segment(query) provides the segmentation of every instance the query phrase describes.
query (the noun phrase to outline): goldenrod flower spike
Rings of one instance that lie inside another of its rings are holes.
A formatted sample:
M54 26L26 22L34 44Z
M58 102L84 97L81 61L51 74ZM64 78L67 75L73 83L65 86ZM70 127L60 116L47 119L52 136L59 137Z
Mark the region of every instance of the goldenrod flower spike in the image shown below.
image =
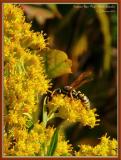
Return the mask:
M118 150L117 152L118 143L116 139L112 139L112 141L109 136L108 138L106 133L105 135L100 138L100 143L93 147L94 146L86 145L80 145L80 149L79 152L76 152L76 156L117 156L117 154Z
M46 76L43 63L43 59L38 55L37 56L38 49L40 50L45 49L46 45L43 34L41 33L34 33L34 32L30 30L31 24L26 23L25 20L22 9L16 5L8 4L4 4L4 65L4 88L5 105L9 107L8 109L20 110L31 113L36 110L36 108L38 104L38 96L42 95L47 92L49 87L50 87L50 80L47 79L47 74ZM36 49L36 45L39 45L39 49L38 46ZM26 39L28 39L26 44Z
M51 140L53 134L55 130L55 129L51 127L45 128L43 124L40 124L36 123L33 129L32 129L29 133L28 130L24 128L25 129L18 129L18 127L17 126L13 128L13 131L15 140L16 140L14 145L12 147L11 136L9 133L8 137L6 133L4 135L4 155L10 156L8 155L15 156L44 156L47 154L47 150ZM71 155L72 148L71 145L68 144L68 141L65 141L64 138L63 134L60 133L58 138L58 142L56 150L54 154L54 156L56 156L67 155L67 156Z
M97 125L99 125L96 123L100 121L100 120L95 118L99 115L95 114L96 109L86 109L85 107L81 101L74 98L73 99L70 97L66 96L62 94L58 95L54 95L52 99L52 101L50 101L48 107L49 105L49 110L54 113L55 117L59 117L65 120L72 122L77 122L77 121L81 123L83 123L81 124L85 126L87 125L91 127L92 128Z
M4 95L6 112L5 121L6 127L5 125L4 140L4 155L11 156L45 156L47 153L47 147L49 146L52 136L54 132L54 129L50 127L46 128L43 124L35 123L33 127L29 132L27 127L28 117L27 115L31 116L38 106L39 102L38 97L43 94L47 92L50 86L50 80L47 79L44 68L43 63L43 59L39 57L38 52L46 47L45 38L44 40L43 32L39 33L35 33L30 30L31 24L26 23L24 18L22 9L16 5L8 4L4 4L4 65ZM64 136L60 134L58 143L57 148L54 155L70 155L71 147L68 143L69 142L64 140Z

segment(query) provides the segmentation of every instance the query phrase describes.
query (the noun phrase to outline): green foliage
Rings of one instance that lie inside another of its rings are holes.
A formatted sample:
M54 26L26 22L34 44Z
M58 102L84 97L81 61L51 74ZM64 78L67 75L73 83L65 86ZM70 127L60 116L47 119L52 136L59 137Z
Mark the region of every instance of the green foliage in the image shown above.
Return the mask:
M47 102L47 97L44 98L43 107L42 120L42 121L46 127L47 121L47 105L46 100Z
M28 113L23 113L23 115L27 118L26 123L26 128L28 129L28 133L34 126L34 124L32 116Z
M72 63L71 60L69 60L66 53L62 51L54 49L46 49L48 50L44 50L41 54L44 60L45 68L47 74L49 78L55 78L63 75L69 73L71 73L71 67Z
M56 149L58 141L58 135L59 129L57 128L54 133L51 140L50 145L48 148L47 155L48 156L53 156L54 153Z

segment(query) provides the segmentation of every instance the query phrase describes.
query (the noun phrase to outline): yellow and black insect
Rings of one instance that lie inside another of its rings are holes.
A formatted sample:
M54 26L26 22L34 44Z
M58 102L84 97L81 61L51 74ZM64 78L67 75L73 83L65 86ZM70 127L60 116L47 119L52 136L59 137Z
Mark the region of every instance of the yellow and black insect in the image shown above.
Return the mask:
M62 89L60 88L55 89L49 96L51 97L49 98L52 98L54 94L62 94L67 95L73 99L73 98L80 99L83 104L85 107L85 108L89 109L90 107L90 102L88 98L85 94L80 91L76 91L76 89L87 82L92 79L92 72L90 71L86 72L84 72L80 74L80 75L73 83L68 86L64 86Z

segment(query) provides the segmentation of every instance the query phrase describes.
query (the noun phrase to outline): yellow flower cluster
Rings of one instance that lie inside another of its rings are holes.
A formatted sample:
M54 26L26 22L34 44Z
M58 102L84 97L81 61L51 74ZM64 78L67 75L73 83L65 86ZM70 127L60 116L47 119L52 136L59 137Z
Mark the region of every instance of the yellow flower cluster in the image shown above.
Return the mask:
M34 32L30 30L31 25L25 22L25 18L24 18L22 9L18 6L9 4L5 4L4 7L4 89L5 107L7 107L7 110L12 109L15 111L18 110L24 110L22 111L31 113L36 110L36 108L38 104L38 97L43 94L47 92L49 87L49 80L48 80L44 70L43 62L42 58L38 55L37 54L38 50L40 51L46 47L46 45L43 34L41 33L34 33Z
M112 139L111 141L109 136L108 138L106 134L104 137L103 135L100 139L100 143L97 145L93 147L94 146L86 145L80 145L80 149L79 152L76 152L76 156L117 156L117 152L118 144L116 139Z
M5 4L4 7L4 109L5 114L4 119L4 155L11 156L43 156L47 155L47 149L50 144L51 139L55 129L51 128L52 127L46 128L41 124L34 124L32 117L33 112L37 109L39 102L39 97L48 91L50 84L50 80L48 80L44 70L43 60L38 54L38 52L46 47L45 39L42 33L35 33L30 30L31 25L25 22L25 18L24 18L22 9L15 5L9 4ZM69 142L64 140L64 136L59 135L58 141L57 148L54 155L70 155L71 147L68 143ZM34 127L35 127L29 130L29 127Z
M8 4L4 4L4 34L8 37L6 37L8 41L16 42L16 41L20 43L20 45L24 48L37 49L41 50L45 48L47 43L45 43L45 40L42 33L40 34L39 32L35 32L31 30L31 25L30 23L26 23L25 20L24 14L22 8L15 5Z
M47 151L51 141L52 136L55 130L55 129L51 127L45 128L43 124L39 124L37 122L34 126L34 127L29 133L28 130L26 128L18 130L17 126L13 128L13 132L8 135L6 134L4 134L4 154L8 156L45 156L47 155ZM67 143L69 142L64 140L64 136L61 134L59 134L57 148L54 154L54 156L64 156L62 155L68 156L72 154L70 153L72 150L71 145L70 145ZM13 142L12 135L14 132L14 140Z
M85 126L87 125L91 127L92 128L97 125L99 125L96 123L100 120L95 118L99 115L95 114L96 109L87 109L80 100L73 98L73 99L69 97L62 94L58 95L54 95L52 99L49 103L49 108L51 114L51 112L55 112L54 115L55 117L59 117L63 119L67 120L71 122L79 122L83 124Z

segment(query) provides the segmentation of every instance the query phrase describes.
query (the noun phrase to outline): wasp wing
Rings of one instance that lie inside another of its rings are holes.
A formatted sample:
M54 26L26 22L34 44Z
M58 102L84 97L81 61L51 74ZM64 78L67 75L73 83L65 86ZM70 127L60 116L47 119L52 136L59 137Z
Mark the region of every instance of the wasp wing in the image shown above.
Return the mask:
M87 71L82 73L79 75L79 76L70 86L74 89L78 88L89 81L92 80L92 71Z

